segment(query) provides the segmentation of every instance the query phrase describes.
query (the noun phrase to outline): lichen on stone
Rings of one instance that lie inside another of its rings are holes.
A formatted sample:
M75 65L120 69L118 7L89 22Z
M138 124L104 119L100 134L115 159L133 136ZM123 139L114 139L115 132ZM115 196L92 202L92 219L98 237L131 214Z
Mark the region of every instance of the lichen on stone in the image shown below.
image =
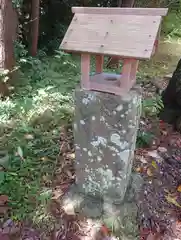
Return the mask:
M117 146L120 146L121 142L120 144L120 138L119 134L115 133L113 133L110 138L111 142L115 143Z

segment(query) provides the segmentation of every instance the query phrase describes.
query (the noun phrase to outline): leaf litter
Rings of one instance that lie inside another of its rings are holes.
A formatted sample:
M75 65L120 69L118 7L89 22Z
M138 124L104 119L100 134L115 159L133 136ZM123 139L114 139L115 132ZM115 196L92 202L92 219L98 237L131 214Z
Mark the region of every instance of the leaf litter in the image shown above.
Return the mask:
M172 237L169 239L181 239L180 232L173 230L173 225L176 221L178 223L181 219L181 186L180 188L181 180L180 176L181 172L181 137L179 133L173 131L172 127L163 122L160 126L160 130L155 133L157 145L153 147L153 145L146 149L136 149L136 156L137 161L134 162L134 166L135 170L139 168L145 168L147 171L140 171L141 175L143 176L144 182L142 189L139 194L138 200L139 212L139 224L142 229L148 229L148 232L146 236L141 239L147 239L151 231L154 234L160 234L158 239L166 239ZM144 156L144 162L142 160ZM144 163L146 159L147 163ZM164 128L164 132L162 131ZM180 228L180 226L176 225Z

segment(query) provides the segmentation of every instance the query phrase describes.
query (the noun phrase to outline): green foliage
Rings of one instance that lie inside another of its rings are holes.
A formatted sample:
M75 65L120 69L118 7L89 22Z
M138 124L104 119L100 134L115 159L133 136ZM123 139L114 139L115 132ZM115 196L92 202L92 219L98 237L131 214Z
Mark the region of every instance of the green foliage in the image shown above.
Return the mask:
M150 116L157 116L159 112L160 112L163 107L163 103L161 97L161 96L156 95L156 96L152 98L144 99L142 103L142 115L143 117Z
M169 38L181 38L181 30L180 26L181 18L181 5L180 7L180 11L175 11L175 10L170 12L165 18L163 22L163 26L162 31L166 37L167 36Z
M15 57L18 62L22 59L20 58L26 58L24 57L28 58L29 57L28 55L28 51L22 43L23 42L18 41L15 41L14 44L14 51Z
M14 95L0 102L0 193L9 196L9 204L12 209L11 216L14 219L25 219L30 218L39 224L41 220L46 219L48 220L50 216L45 217L46 207L51 196L50 191L51 180L54 170L57 156L59 152L59 142L60 126L64 123L71 122L74 106L71 91L76 85L80 77L79 72L80 68L76 59L74 60L68 55L58 51L53 57L47 57L43 51L39 52L37 58L33 58L28 55L24 46L20 43L16 43L16 54L17 62L20 67L20 74L19 85ZM8 161L6 166L5 165L8 155Z
M153 117L156 119L159 113L163 107L163 103L161 97L158 95L156 95L156 96L152 98L144 99L142 102L142 116L143 118L148 117ZM142 130L138 130L138 132L136 144L138 148L141 148L148 147L152 141L154 137L154 135L150 132L145 131L141 129Z
M40 0L40 10L39 33L39 48L44 49L42 50L51 55L55 49L58 49L61 40L64 35L69 24L72 18L72 14L71 9L72 6L81 6L83 1L67 0L62 1L58 0L46 1ZM160 0L160 7L168 7L171 11L166 18L163 30L166 34L170 34L176 36L180 36L179 25L180 14L179 9L181 10L180 1L178 0ZM19 20L20 37L23 41L24 44L29 45L30 32L29 28L31 21L30 17L31 13L30 1L17 0L13 0L14 5L20 9ZM97 6L112 7L116 7L118 1L106 1L104 0L100 1L92 0L87 2L87 6L91 6L95 7ZM148 7L151 1L143 0L136 0L135 3L137 7Z
M23 0L12 0L13 6L15 8L20 9L22 6Z
M152 133L138 130L138 133L136 142L136 146L137 148L141 148L148 147L153 139L154 137L154 135Z
M9 70L7 69L3 70L0 70L0 82L4 82L4 83L8 81L9 79L8 74L9 76Z

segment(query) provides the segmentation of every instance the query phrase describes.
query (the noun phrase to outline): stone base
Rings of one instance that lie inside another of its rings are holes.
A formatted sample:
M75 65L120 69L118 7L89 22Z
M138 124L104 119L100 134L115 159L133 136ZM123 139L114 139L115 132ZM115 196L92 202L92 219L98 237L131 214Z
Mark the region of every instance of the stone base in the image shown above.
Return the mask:
M99 231L100 227L104 224L110 229L114 236L119 237L119 239L130 240L134 240L139 239L139 234L137 220L137 211L138 211L136 203L136 195L142 185L142 178L137 174L132 174L130 183L126 193L125 198L122 204L115 205L107 199L102 199L90 196L91 195L85 195L79 192L77 186L73 185L69 192L64 196L63 201L63 208L65 209L65 213L68 209L68 214L78 214L94 221L95 223L95 231Z
M75 95L75 116L74 129L75 151L76 158L75 162L76 178L77 176L76 183L79 191L86 195L91 195L97 198L107 199L114 204L120 204L125 196L126 189L128 185L132 167L138 126L141 112L141 98L140 87L132 89L129 93L122 96L117 96L113 94L92 91L80 90L76 90Z

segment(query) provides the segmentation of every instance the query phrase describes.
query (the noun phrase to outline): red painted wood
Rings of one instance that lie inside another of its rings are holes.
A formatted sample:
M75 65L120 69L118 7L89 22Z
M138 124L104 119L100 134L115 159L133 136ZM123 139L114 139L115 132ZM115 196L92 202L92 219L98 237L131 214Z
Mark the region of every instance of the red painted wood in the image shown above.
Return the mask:
M103 71L104 57L103 55L96 55L96 73L102 73Z
M121 80L121 88L124 88L126 90L130 89L131 85L131 81L130 77L132 66L132 60L130 59L124 59L123 62L122 72L121 75L122 73Z
M117 83L113 80L105 79L107 78L105 73L103 73L103 62L104 58L103 55L97 55L96 58L96 73L99 75L92 76L90 78L90 55L88 54L82 54L81 57L81 86L83 89L99 91L111 93L118 95L121 95L127 92L132 88L136 81L136 73L138 66L138 60L134 59L124 59L123 61L123 65L122 72L119 79L119 75L116 76L117 80L116 79Z
M131 78L132 84L133 86L136 82L136 75L138 67L139 61L135 59L133 59L131 65L130 80Z
M97 83L95 81L94 83L90 83L90 89L102 92L112 93L118 95L122 95L127 92L126 91L125 89L122 89L119 87L109 85Z
M81 57L81 86L84 90L85 89L89 90L90 88L90 83L89 79L90 71L90 55L88 54L82 54Z

